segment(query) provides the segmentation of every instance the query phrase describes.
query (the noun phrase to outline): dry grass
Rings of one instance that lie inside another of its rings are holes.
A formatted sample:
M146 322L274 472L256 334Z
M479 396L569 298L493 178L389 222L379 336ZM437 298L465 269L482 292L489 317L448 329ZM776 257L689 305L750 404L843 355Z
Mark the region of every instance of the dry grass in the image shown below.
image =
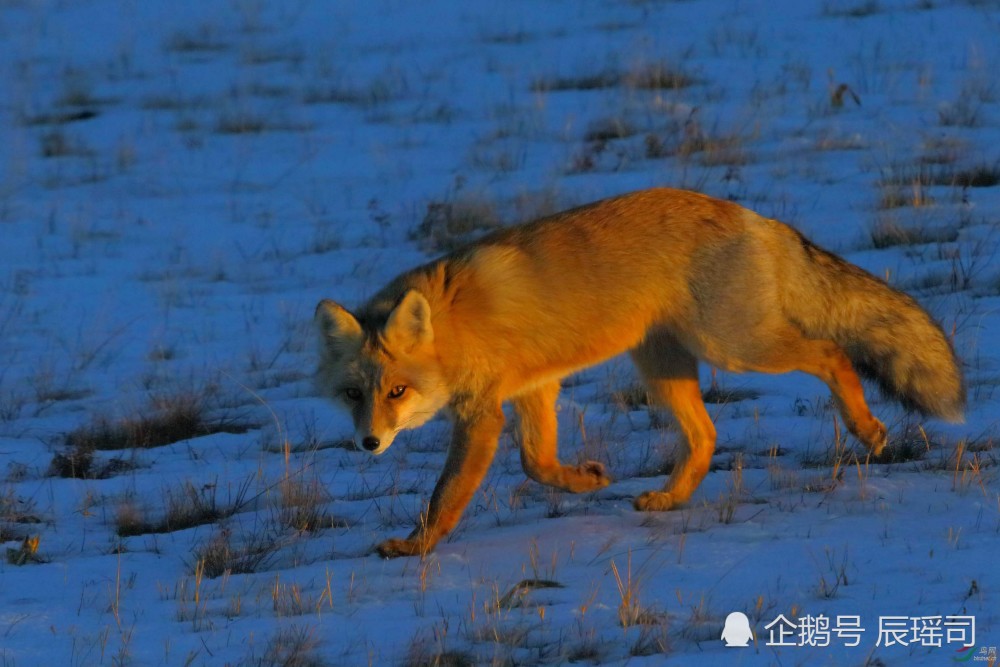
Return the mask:
M244 433L257 426L247 422L230 419L209 418L204 403L198 397L182 395L153 401L146 414L114 420L102 415L89 424L77 429L67 435L66 444L70 449L83 451L104 450L117 450L131 448L148 449L216 433Z
M821 11L822 15L831 18L841 18L856 19L869 17L884 11L877 0L827 0L823 3Z
M168 37L164 44L164 48L169 52L192 55L222 52L230 48L230 44L221 37L219 27L209 23L204 23L194 28L179 30Z
M760 392L746 388L734 388L721 386L718 380L718 372L714 367L711 372L711 380L709 388L702 392L702 400L707 404L728 404L745 400L755 400L760 397Z
M49 466L49 475L64 478L74 478L79 479L96 478L93 471L94 449L83 446L74 446L63 452L55 454Z
M26 538L27 527L42 523L42 519L36 510L34 502L21 498L15 494L13 487L8 487L0 491L0 542Z
M642 581L641 570L634 573L632 566L632 553L629 549L624 576L620 571L615 561L611 560L611 570L619 595L618 619L622 628L627 628L635 626L645 626L660 625L665 621L663 615L641 604L639 597L639 590Z
M122 473L136 469L137 465L134 457L127 459L120 457L114 457L107 460L102 460L96 457L94 450L86 445L78 445L56 453L51 460L48 471L48 475L54 477L80 479L106 479Z
M943 105L938 112L940 125L947 127L975 128L981 126L983 122L985 101L966 94L961 95L951 104Z
M84 141L69 135L60 128L55 128L41 135L40 140L40 155L45 158L55 158L76 157L87 158L95 156L95 152Z
M604 142L613 140L624 139L634 135L639 131L635 125L624 119L619 117L607 117L595 121L590 124L583 137L584 141L590 142L599 141Z
M880 198L876 206L881 210L886 210L906 207L921 208L933 205L935 201L919 181L916 181L908 187L887 186L882 188Z
M496 602L498 606L505 609L511 609L525 605L525 602L531 591L540 589L565 588L562 584L556 581L549 579L532 578L522 580L516 584Z
M959 230L953 226L946 226L934 227L919 225L905 225L897 220L890 217L881 217L873 223L868 231L870 245L878 250L898 246L913 246L917 245L955 242L959 237Z
M38 551L40 540L40 535L26 536L18 547L14 548L7 548L6 553L6 560L10 565L21 566L31 563L39 564L49 562L39 554Z
M295 122L289 119L244 108L237 107L224 110L218 114L214 128L216 132L226 135L260 134L266 132L306 132L312 128L308 123Z
M727 483L728 489L727 493L720 497L718 509L718 521L723 524L729 524L734 521L738 507L745 499L746 494L743 477L744 462L742 454L737 454L732 464L730 478Z
M267 642L262 653L258 657L252 647L248 656L237 664L241 667L324 667L329 664L318 655L318 649L321 643L314 627L292 625L278 630Z
M30 524L39 523L40 519L35 515L22 513L23 511L19 505L24 502L9 496L0 499L0 538L0 542L9 541L14 539L18 539L19 532L13 526L16 524Z
M824 565L816 564L820 570L817 592L821 599L831 599L836 597L841 586L849 586L851 579L848 575L848 570L856 569L850 560L847 548L845 547L841 557L837 557L836 550L826 546L824 550L825 561Z
M425 216L421 222L410 234L411 240L417 241L424 250L431 252L445 252L453 250L473 240L483 234L501 227L501 221L496 206L491 200L464 194L450 200L428 203Z
M56 126L90 120L100 115L95 111L87 109L71 109L69 110L36 114L31 115L23 114L20 118L21 125L30 126L40 126L45 125Z
M695 110L691 114L687 119L673 121L665 132L649 133L644 138L645 158L650 159L676 158L682 161L696 160L705 167L728 166L737 167L746 165L753 161L753 157L747 148L747 143L752 139L756 131L746 134L741 131L732 130L728 131L715 127L705 127Z
M650 397L647 388L643 385L633 385L622 389L612 392L611 397L611 401L624 409L631 410L647 407L651 405Z
M900 428L895 429L890 435L889 440L878 461L882 463L903 463L922 460L931 452L932 448L942 448L942 444L934 442L934 435L927 432L919 423L907 422Z
M282 479L278 484L279 500L279 523L298 532L314 532L331 526L334 522L331 516L325 509L331 498L325 487L318 478L303 479L297 476L290 476Z
M966 188L979 188L992 187L1000 185L1000 161L991 164L983 163L977 164L967 168L955 171L951 176L949 184L959 187Z
M886 209L906 206L917 207L929 205L935 201L928 190L933 187L968 188L988 188L1000 184L1000 161L989 163L984 161L968 163L963 168L954 164L960 159L954 152L959 148L948 145L930 147L931 152L912 163L894 162L880 168L876 185L881 193L879 208Z
M275 557L280 546L278 539L268 526L258 526L256 530L248 534L241 539L235 538L230 528L220 528L205 542L194 550L195 565L191 571L200 570L209 580L223 575L252 574L266 568Z
M419 639L412 642L402 665L406 667L473 667L480 663L473 655L458 651L447 650L437 651L425 641Z
M664 61L657 61L639 65L625 71L606 69L588 74L562 77L558 76L537 79L530 85L533 92L594 90L623 87L639 90L658 91L683 89L697 83L697 79L683 70Z
M217 483L197 486L186 480L179 491L165 491L166 510L162 516L154 520L149 519L133 502L127 501L120 506L116 518L116 532L121 537L172 532L214 523L232 516L244 506L253 478L250 477L243 482L224 503L219 501Z

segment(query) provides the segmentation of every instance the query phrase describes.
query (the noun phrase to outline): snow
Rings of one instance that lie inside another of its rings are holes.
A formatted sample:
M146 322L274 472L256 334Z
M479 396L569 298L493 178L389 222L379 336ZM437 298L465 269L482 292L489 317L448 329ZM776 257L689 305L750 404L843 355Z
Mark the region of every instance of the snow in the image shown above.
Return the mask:
M747 2L365 2L17 0L0 4L0 350L0 665L539 664L944 664L1000 646L996 598L1000 497L996 461L1000 273L996 268L1000 186L963 187L958 175L976 167L1000 176L999 4L980 0L851 0ZM380 540L410 532L442 466L449 428L441 418L403 437L378 460L342 445L353 431L347 416L317 397L312 309L321 297L356 306L399 271L427 260L430 241L415 235L430 203L476 204L508 223L653 184L698 189L792 223L809 237L915 295L943 324L963 359L970 398L965 424L922 423L870 392L873 410L889 424L896 459L867 461L860 445L837 431L826 388L810 376L703 375L703 387L753 391L758 397L708 405L720 435L712 471L686 508L651 516L632 511L633 496L662 484L676 435L655 413L615 398L637 381L626 360L614 360L568 380L560 402L561 456L604 461L616 482L598 493L572 497L525 481L510 434L457 531L427 559L380 560L370 552ZM91 468L101 479L53 475L52 458L72 452L69 436L105 420L135 419L192 399L227 430L148 448L96 451ZM878 646L880 616L975 618L974 654L955 643ZM766 626L778 617L861 616L860 646L769 646ZM131 512L153 523L184 502L221 511L202 525L120 536L122 517ZM268 546L250 572L211 576L198 562L224 540ZM758 637L750 648L727 648L720 639L726 615L745 611ZM643 88L636 78L658 66L694 80L690 86ZM873 247L872 231L909 229L913 241ZM549 580L559 587L517 587L524 580Z

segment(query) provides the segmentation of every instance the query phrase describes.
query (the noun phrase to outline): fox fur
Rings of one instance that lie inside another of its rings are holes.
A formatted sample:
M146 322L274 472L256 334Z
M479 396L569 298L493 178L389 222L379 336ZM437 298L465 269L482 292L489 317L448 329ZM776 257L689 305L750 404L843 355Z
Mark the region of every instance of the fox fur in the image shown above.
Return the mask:
M489 235L462 249L400 275L354 312L326 299L315 312L322 343L318 378L325 394L344 403L353 415L356 445L380 455L401 430L419 426L445 408L455 424L447 460L421 523L407 539L388 539L376 548L385 557L426 553L455 526L490 465L504 421L501 405L509 400L517 416L523 469L532 480L572 492L594 491L611 483L601 463L589 461L573 467L559 462L555 405L562 377L628 351L655 400L675 415L687 453L662 490L645 492L634 501L638 510L667 510L688 500L709 469L716 434L698 386L698 359L729 371L807 372L826 382L848 429L876 455L886 445L886 429L867 407L858 373L871 378L906 407L951 421L961 420L966 396L958 361L942 329L915 300L867 272L814 245L794 229L733 203L682 190L650 189L607 199Z

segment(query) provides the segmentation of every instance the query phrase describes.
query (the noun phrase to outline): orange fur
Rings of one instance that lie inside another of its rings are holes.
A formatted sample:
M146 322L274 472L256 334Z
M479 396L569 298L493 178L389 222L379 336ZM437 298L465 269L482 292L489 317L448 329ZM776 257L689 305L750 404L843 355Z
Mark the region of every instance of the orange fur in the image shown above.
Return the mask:
M688 451L664 490L642 494L635 502L639 510L666 510L689 499L709 468L716 432L702 402L696 369L699 358L726 370L778 373L799 370L816 375L828 385L850 431L877 454L886 443L886 429L868 410L854 366L872 376L907 405L947 418L960 419L964 398L961 372L941 329L912 299L858 268L814 246L791 228L731 203L686 191L655 189L620 196L495 233L457 252L398 276L355 313L327 300L316 309L323 340L320 380L326 392L348 404L355 418L355 441L377 454L385 451L400 430L418 426L443 407L449 407L455 426L447 461L423 521L406 540L392 539L378 546L384 557L425 553L454 527L490 464L503 423L502 403L511 400L519 419L523 469L533 480L573 492L595 490L611 482L599 462L566 467L557 458L555 403L561 377L629 350L654 398L674 412Z

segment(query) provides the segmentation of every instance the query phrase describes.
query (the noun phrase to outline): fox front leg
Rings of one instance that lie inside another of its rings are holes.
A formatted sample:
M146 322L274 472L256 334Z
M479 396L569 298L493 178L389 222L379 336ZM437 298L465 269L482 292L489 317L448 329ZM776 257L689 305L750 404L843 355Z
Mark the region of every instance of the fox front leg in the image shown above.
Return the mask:
M574 493L593 491L607 486L612 482L601 463L594 461L586 461L576 466L562 464L557 457L557 430L556 403L560 390L560 381L553 381L542 385L513 399L513 404L518 417L521 442L521 456L522 466L527 476L542 484Z
M423 555L433 550L436 544L454 528L472 497L480 485L493 459L504 420L498 401L489 407L475 410L465 417L466 410L456 412L457 416L451 443L444 469L432 495L428 510L420 525L405 539L394 538L383 542L376 547L377 553L384 558L418 555Z

